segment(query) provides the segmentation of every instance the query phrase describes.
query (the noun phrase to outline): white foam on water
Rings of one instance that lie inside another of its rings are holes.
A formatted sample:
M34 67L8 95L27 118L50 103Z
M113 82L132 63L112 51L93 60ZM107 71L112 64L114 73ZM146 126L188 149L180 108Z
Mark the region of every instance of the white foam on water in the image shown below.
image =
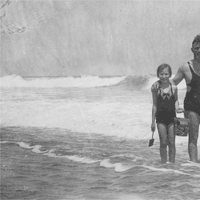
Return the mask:
M110 159L105 159L100 162L100 166L106 167L107 168L111 168L115 166L111 163L110 164Z
M54 157L52 158L60 157L58 156L54 153L52 153L56 150L54 149L49 150L47 153L42 154L47 156L50 157Z
M21 77L18 75L12 75L8 76L0 77L0 87L4 87L13 88L17 87L26 88L31 88L29 87L36 88L57 88L55 87L64 88L69 88L78 87L83 88L98 87L115 85L126 78L126 77L127 76L102 78L97 76L91 76L71 77L57 77L53 78L49 77L33 78L26 79Z
M166 173L171 172L179 174L188 175L190 176L190 174L177 170L172 169L160 168L156 168L151 166L141 165L143 167L149 169L153 171L157 171L166 172Z
M34 146L30 146L30 144L22 142L18 142L15 144L17 144L21 147L26 149L30 149L34 148Z
M55 149L52 149L50 150L46 153L42 154L48 156L48 157L61 158L66 158L66 159L81 163L87 164L91 164L99 162L101 160L96 160L86 157L82 157L75 155L71 156L63 155L65 156L59 155L57 155L53 152L55 152Z
M95 98L90 90L83 90L79 88L78 92L72 92L73 99L68 98L67 93L68 89L62 90L64 89L59 90L59 95L64 96L66 99L60 99L57 97L58 89L38 90L39 86L35 85L35 88L29 89L27 94L23 88L28 84L28 81L18 76L11 76L7 77L2 77L3 83L12 82L14 86L15 82L22 82L22 89L13 89L10 91L4 88L7 95L4 100L0 102L1 110L1 116L0 125L3 127L13 126L24 127L59 128L66 129L75 132L94 134L101 134L107 136L115 136L121 138L132 139L137 140L144 139L148 142L151 137L151 132L150 128L151 124L152 100L151 93L148 88L148 92L132 90L124 93L124 89L117 88L117 94L122 92L122 96L117 96L113 98L109 98L110 90L100 91L101 92L105 92L105 99L101 99L101 96ZM96 80L109 85L108 81L118 82L122 77L105 78L93 77L83 77L77 78L71 77L73 81L83 84L84 86L84 81L88 82ZM38 78L31 80L33 85L37 82L42 85L44 80L52 82L52 87L60 86L53 83L54 81L62 80L61 76L58 80L43 78ZM187 137L176 137L176 144L182 144L187 145L188 139ZM85 94L86 91L86 96L90 93L88 98L79 99L79 94ZM159 142L157 129L154 135L155 139L155 143ZM69 77L65 77L64 79L69 81ZM154 80L155 77L151 77L150 81ZM197 142L200 143L200 136ZM185 92L181 91L181 95ZM25 96L30 94L30 97Z
M0 141L0 144L12 143L11 142L7 141Z
M195 167L200 168L200 163L196 163L194 162L188 161L188 163L184 163L180 165L184 166Z
M114 171L117 172L123 172L133 167L131 166L125 166L124 164L120 163L112 163L111 164L110 159L105 159L100 162L100 166L107 168L114 168Z
M156 168L151 166L141 165L143 167L149 169L153 171L160 171L166 173L173 173L185 175L193 177L198 178L200 177L200 175L196 174L192 174L186 173L182 171L173 169L165 168Z
M30 144L22 142L18 142L15 144L17 144L21 147L27 149L33 149L31 151L35 153L44 153L48 151L43 151L39 150L43 147L40 145L35 145L31 146Z
M75 155L73 156L59 156L61 157L65 157L70 160L77 162L88 164L91 164L96 163L101 161L99 160L97 160L91 159L87 157L80 157Z
M132 166L125 166L124 164L120 163L115 163L114 171L117 172L123 172L128 170L132 168Z
M17 144L21 147L27 149L32 149L31 151L35 153L41 154L45 155L49 157L60 158L66 158L73 161L87 164L91 164L93 163L100 162L100 160L97 160L91 159L87 157L82 157L74 155L75 156L69 156L65 155L63 156L57 155L53 152L55 152L55 149L53 149L46 151L41 151L39 150L43 147L40 145L38 145L30 146L30 144L22 142L18 142L15 144ZM3 141L0 143L13 143L15 142L11 142Z
M37 153L43 153L43 152L39 150L43 147L40 145L36 145L32 148L32 152Z
M0 143L4 144L9 143L17 144L21 147L25 149L31 149L31 151L38 154L42 154L48 156L48 157L61 158L66 158L73 161L87 164L91 164L95 163L100 162L100 160L96 160L86 157L81 157L76 155L72 156L63 155L65 156L56 155L54 152L55 152L55 149L53 149L45 151L41 151L39 150L43 147L40 145L38 145L30 146L30 144L22 142L14 142L4 141L0 141Z
M21 147L27 149L31 149L31 151L38 154L42 154L49 157L58 158L65 158L72 161L85 164L91 164L98 163L99 161L99 165L102 167L109 168L113 168L115 172L123 172L128 170L136 166L146 168L153 171L159 171L165 173L173 173L191 176L192 177L199 178L200 176L200 175L196 174L190 174L183 171L187 171L184 168L180 170L165 168L162 167L160 168L152 166L142 165L129 165L122 163L112 163L110 159L98 160L89 158L85 156L81 156L75 155L71 156L65 155L58 155L54 152L56 151L55 149L51 149L46 151L43 151L39 150L43 147L41 145L37 145L31 146L30 144L23 142L16 142L4 141L0 141L1 145L2 144L10 143L17 144ZM184 167L196 167L200 168L200 164L188 161L188 163L182 163L181 166ZM142 158L133 155L128 157L135 157L136 160L133 159L134 162ZM122 156L124 155L119 155L119 157ZM117 156L112 156L115 157Z

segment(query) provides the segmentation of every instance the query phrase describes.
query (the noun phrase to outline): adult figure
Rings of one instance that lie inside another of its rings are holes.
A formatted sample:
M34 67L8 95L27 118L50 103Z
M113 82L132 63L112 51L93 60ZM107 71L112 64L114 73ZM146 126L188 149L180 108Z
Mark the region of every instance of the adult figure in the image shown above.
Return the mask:
M193 52L194 58L188 62L181 66L179 68L175 76L172 80L172 84L178 85L184 78L187 86L187 90L186 95L184 101L184 108L186 117L189 118L189 128L190 130L188 142L188 151L190 159L190 161L197 162L198 154L197 144L200 122L200 34L193 39L191 51ZM154 83L154 87L158 87L158 82Z

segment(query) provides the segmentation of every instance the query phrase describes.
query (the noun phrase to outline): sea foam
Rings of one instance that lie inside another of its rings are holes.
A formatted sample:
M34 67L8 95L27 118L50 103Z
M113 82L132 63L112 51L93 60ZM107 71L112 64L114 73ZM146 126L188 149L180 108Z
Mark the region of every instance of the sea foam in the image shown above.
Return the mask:
M18 75L12 75L8 76L5 76L0 78L1 87L16 88L16 87L33 88L55 88L59 87L60 88L71 88L75 87L82 88L100 87L107 86L111 86L116 84L123 80L124 80L125 76L117 77L105 77L91 76L71 77L45 77L25 78L21 77Z

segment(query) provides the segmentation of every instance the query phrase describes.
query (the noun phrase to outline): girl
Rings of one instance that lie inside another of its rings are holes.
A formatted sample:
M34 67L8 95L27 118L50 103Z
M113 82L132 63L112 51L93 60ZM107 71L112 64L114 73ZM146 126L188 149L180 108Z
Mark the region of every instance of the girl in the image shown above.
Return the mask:
M178 113L183 112L183 109L179 108L179 105L177 92L177 88L176 86L171 84L169 80L170 76L171 78L172 72L171 67L167 64L162 64L158 67L157 72L157 76L159 79L158 83L159 83L157 88L153 85L151 89L152 93L153 100L152 115L152 119L151 130L154 132L156 128L155 125L155 120L156 120L158 132L159 133L160 145L160 149L161 163L164 163L163 164L167 162L167 145L169 148L169 162L174 163L175 161L175 155L176 151L175 146L174 121L174 117L176 117L176 110Z

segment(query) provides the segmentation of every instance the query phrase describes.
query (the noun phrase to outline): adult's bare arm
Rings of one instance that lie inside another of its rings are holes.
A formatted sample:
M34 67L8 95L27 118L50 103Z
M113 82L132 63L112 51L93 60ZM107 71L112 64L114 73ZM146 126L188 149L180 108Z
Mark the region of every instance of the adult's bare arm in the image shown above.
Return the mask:
M172 80L171 78L171 82L176 85L177 85L183 80L185 76L184 75L184 70L185 66L181 66L181 68L180 66L176 74Z

